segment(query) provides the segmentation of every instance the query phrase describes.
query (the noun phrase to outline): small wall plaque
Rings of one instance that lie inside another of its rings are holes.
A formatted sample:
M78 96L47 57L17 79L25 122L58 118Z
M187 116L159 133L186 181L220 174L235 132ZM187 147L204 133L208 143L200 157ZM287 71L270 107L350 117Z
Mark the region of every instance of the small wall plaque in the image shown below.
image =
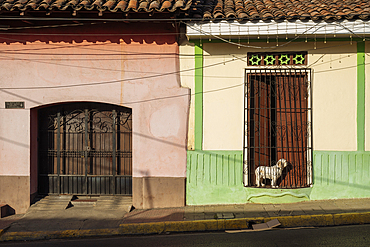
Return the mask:
M25 102L5 102L5 108L8 109L24 109L25 107Z

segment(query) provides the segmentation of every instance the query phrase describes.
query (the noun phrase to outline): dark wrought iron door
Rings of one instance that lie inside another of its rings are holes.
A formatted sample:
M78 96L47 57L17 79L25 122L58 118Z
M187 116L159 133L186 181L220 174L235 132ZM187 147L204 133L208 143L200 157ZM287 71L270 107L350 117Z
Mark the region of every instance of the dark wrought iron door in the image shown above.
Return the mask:
M106 104L90 103L70 103L39 109L39 194L86 194L90 195L111 194L117 194L132 195L132 127L131 109Z

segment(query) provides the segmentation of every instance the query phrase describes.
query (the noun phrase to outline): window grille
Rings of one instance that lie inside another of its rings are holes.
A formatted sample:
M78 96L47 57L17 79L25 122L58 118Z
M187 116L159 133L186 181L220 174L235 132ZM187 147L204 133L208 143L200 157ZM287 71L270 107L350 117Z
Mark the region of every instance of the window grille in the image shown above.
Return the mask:
M307 65L307 52L282 52L278 53L275 52L271 53L248 53L248 57L247 62L248 66L280 66L287 65L302 66Z
M310 69L247 69L245 80L245 107L244 118L245 122L244 155L244 182L245 186L257 186L256 175L260 178L262 168L264 174L260 186L264 183L266 187L275 187L271 178L277 178L277 186L280 188L297 188L310 186L312 182L312 130L311 121L312 117L311 98L311 74ZM281 174L276 173L277 169L271 167L275 166L280 159L285 159L287 162L287 166L281 170Z

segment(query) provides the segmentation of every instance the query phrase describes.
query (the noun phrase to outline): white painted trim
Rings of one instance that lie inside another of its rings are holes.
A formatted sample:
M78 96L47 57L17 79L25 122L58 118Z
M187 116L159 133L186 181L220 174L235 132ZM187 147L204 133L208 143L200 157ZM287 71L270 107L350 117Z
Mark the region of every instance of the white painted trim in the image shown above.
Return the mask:
M241 36L279 36L283 37L287 35L292 35L296 36L301 35L347 35L361 36L365 34L370 34L370 22L362 20L349 21L347 20L335 22L324 22L305 21L297 20L293 22L287 20L279 22L274 21L266 22L261 20L257 22L252 22L240 23L236 21L232 22L223 21L216 23L212 22L202 23L192 22L194 23L187 23L186 35L190 38L211 38L215 36L230 38L237 38Z

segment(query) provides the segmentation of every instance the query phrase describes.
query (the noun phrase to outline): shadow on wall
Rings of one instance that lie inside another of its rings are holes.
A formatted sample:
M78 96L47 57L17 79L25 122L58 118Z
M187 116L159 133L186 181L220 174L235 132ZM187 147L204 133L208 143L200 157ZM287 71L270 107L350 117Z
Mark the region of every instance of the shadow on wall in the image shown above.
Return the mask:
M150 176L150 172L148 171L139 170L139 172L141 175L143 180L142 181L142 192L143 208L153 208L153 195L150 184L148 179Z
M10 206L6 204L7 205L0 204L0 218L3 218L7 216L14 215L15 213L15 209Z
M36 104L42 104L41 102L34 100L28 97L23 96L18 93L11 92L7 90L1 89L0 88L0 92L3 92L4 93L15 97L18 98L28 101L29 101Z
M364 190L370 190L370 185L356 183L341 181L336 180L325 177L314 176L314 181L313 179L314 185L318 186L322 185L321 186L327 185L325 186L334 185L338 185L351 187ZM320 183L321 184L317 184L317 180L321 180ZM368 180L367 182L369 182Z
M4 142L10 143L14 145L16 145L20 147L27 148L27 149L30 148L30 145L23 143L13 140L5 138L0 136L0 140Z
M155 43L160 45L163 44L171 44L175 43L177 39L176 34L176 29L169 23L146 23L101 23L79 23L79 24L67 22L55 23L54 27L50 26L50 22L29 25L26 23L14 22L8 23L10 28L6 33L1 33L0 42L8 44L15 43L23 43L39 41L48 43L53 42L80 43L85 41L92 42L109 42L120 44L122 39L127 44L134 42L150 44ZM15 31L12 31L13 26L14 28L21 27ZM31 28L34 27L39 27L43 25L43 28Z

